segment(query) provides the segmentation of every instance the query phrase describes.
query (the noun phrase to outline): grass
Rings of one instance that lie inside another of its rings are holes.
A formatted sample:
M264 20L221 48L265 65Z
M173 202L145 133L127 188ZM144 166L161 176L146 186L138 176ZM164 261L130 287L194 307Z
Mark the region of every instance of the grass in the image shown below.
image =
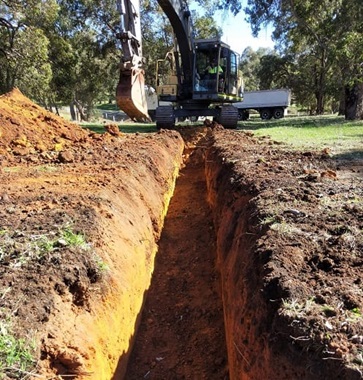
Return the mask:
M23 169L19 166L15 166L13 167L4 167L2 170L6 173L18 173Z
M8 379L10 375L11 378L22 379L24 374L29 374L29 371L34 367L35 361L35 346L33 342L22 338L18 338L13 334L10 321L9 319L0 321L0 379Z
M298 149L321 149L328 148L332 149L334 154L340 154L344 158L363 158L363 121L346 121L342 116L307 116L305 117L291 117L275 120L274 119L267 121L256 119L240 122L238 126L238 130L253 130L256 136L270 136L273 140L288 144Z
M270 136L272 140L286 144L292 148L304 150L322 150L328 148L335 157L348 160L363 159L363 121L346 121L343 116L329 115L322 116L291 116L280 119L262 120L257 117L253 117L249 120L239 122L237 130L248 130L253 131L256 136ZM83 128L89 129L96 133L105 133L104 127L105 123L117 123L121 132L126 133L147 133L158 132L155 123L146 124L133 122L128 120L123 122L114 122L111 120L105 120L101 123L92 122L88 123L84 122L80 124ZM107 110L112 111L118 110L115 104L104 104L97 107L99 111Z
M283 221L281 222L277 222L273 223L270 227L270 229L275 231L281 236L288 236L301 235L303 232L299 229L294 226Z
M300 303L295 299L286 300L288 299L282 299L282 306L280 312L285 315L291 317L296 318L300 318L310 313L316 306L315 302L313 297L308 299Z
M86 241L85 236L82 234L73 232L70 228L66 228L60 232L61 238L56 241L57 244L61 243L62 245L78 247L84 250L88 250L90 246L89 245Z
M50 173L58 171L60 169L56 166L48 165L42 165L35 167L35 170L39 172L44 172L44 173L48 172Z
M363 349L359 350L358 349L355 357L353 360L354 363L359 365L362 366L363 364Z
M115 103L104 103L97 106L96 109L103 111L119 111L119 108L117 104Z
M23 232L2 230L0 232L1 239L0 248L0 264L5 263L13 267L19 267L30 262L31 261L38 260L56 250L58 250L63 247L76 247L84 251L90 250L91 246L86 240L83 234L73 232L70 227L64 227L57 232L59 233L39 234L29 233L27 234Z
M155 123L154 124L150 124L136 123L130 121L130 122L117 123L121 132L126 133L146 133L157 132L157 129ZM100 133L101 134L105 132L104 125L106 124L88 123L80 123L81 127L88 129L96 133ZM115 122L110 121L106 123L110 124Z

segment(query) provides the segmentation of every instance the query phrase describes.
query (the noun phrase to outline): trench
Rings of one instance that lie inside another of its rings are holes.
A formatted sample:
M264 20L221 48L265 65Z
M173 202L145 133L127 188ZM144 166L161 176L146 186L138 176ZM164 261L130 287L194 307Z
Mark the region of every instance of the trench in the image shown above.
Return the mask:
M156 254L145 271L129 271L130 283L139 281L142 273L146 279L136 292L125 293L125 297L109 303L111 317L118 317L111 326L110 319L102 320L109 337L114 338L115 358L119 360L115 373L112 367L113 380L151 379L156 380L208 379L213 380L253 380L258 379L281 380L285 379L314 380L329 378L356 379L361 377L333 377L339 364L323 362L314 352L308 354L290 340L290 327L278 312L278 301L284 297L279 277L266 278L270 271L268 264L270 251L258 251L259 245L267 234L260 228L259 219L258 191L252 182L243 180L254 166L243 166L244 151L242 138L231 150L231 137L224 132L212 131L209 136L205 129L185 139L184 156L189 156L179 174L164 222ZM133 250L134 269L143 266L143 250L138 257ZM124 333L118 326L130 327L121 345L117 329ZM113 358L107 345L103 344L106 359L113 365ZM101 376L96 373L92 379L109 379L108 374ZM113 309L114 305L120 306L117 312ZM159 166L168 161L160 160Z
M205 146L202 140L197 143L200 147L192 150L188 159L177 180L174 194L169 206L159 244L151 285L147 292L142 315L127 368L125 379L129 380L138 379L228 379L228 365L220 281L216 255L216 238L211 211L207 201L207 189L204 166L204 154Z
M158 192L149 190L154 186L157 190L161 182L156 176L154 182L148 176L146 183L129 204L129 208L136 209L131 222L118 217L107 220L107 231L112 231L113 245L106 246L117 264L120 252L124 254L112 283L106 302L97 303L94 314L78 314L76 329L71 325L72 342L68 352L62 350L61 357L69 367L80 357L88 359L85 375L72 374L70 378L98 380L102 379L123 380L145 379L162 380L196 379L227 380L283 379L316 380L335 377L323 375L334 373L336 364L323 362L314 352L309 354L292 342L290 336L291 328L278 313L278 300L284 297L279 277L266 278L271 272L268 266L270 251L259 250L259 245L268 234L260 228L258 196L251 172L253 166L244 165L245 152L242 139L231 149L231 136L222 131L206 132L206 128L184 139L186 159L174 186L176 174L175 169L180 167L183 145L175 136L166 137L166 147L171 148L176 143L178 149L172 149L164 155L164 145L159 153L155 166L162 168L167 181L167 199L154 197ZM114 200L115 216L120 216L127 207L126 197L118 201ZM143 226L140 222L149 212L152 217ZM161 235L153 235L155 225L162 229ZM135 208L134 201L142 198L142 202ZM155 241L145 237L159 238L157 248ZM71 356L74 352L73 347L77 347L77 356ZM356 380L360 377L339 377ZM129 232L136 234L127 240ZM244 181L248 174L252 181ZM169 178L165 173L173 171ZM147 208L145 204L155 206Z

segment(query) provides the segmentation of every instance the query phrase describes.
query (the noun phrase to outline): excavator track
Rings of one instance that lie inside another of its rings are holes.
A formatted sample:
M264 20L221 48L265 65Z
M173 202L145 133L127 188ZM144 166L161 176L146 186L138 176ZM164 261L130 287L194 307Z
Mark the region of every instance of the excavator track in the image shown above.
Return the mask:
M134 68L130 70L121 71L119 81L116 92L116 99L118 107L128 115L133 120L139 122L150 122L151 118L148 114L145 92L144 70L138 68Z
M156 110L156 115L155 113L156 121L156 125L158 129L173 129L175 126L175 116L173 106L159 106Z
M238 109L235 107L231 105L225 105L221 107L220 113L217 120L222 125L226 128L229 129L235 129L237 126L239 116L238 113Z

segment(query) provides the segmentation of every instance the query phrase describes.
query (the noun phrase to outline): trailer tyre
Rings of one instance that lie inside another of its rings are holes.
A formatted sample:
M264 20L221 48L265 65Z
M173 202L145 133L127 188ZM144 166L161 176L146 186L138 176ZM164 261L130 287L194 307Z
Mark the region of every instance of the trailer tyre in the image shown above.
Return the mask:
M248 120L249 118L249 112L248 110L240 109L238 111L238 120L241 121Z
M272 113L270 109L266 108L260 111L260 116L262 120L268 120L272 118Z
M279 119L284 117L284 112L283 108L275 108L273 111L273 116L275 119Z

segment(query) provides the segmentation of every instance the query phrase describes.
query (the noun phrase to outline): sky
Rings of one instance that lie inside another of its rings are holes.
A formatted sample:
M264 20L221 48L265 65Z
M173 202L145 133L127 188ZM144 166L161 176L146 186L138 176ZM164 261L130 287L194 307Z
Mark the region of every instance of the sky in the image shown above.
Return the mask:
M255 51L261 47L274 49L274 44L271 38L272 28L262 29L257 37L253 37L252 34L250 25L245 20L245 12L244 14L243 9L247 4L247 0L240 0L242 4L242 10L235 16L229 11L220 11L215 13L215 19L218 25L223 30L222 41L230 45L231 49L240 54L249 46ZM190 9L195 9L199 15L203 15L203 9L194 2L191 4Z
M272 30L269 28L261 30L257 38L253 37L252 34L250 25L245 20L245 13L242 11L236 16L224 11L217 14L215 18L218 25L223 29L222 41L230 45L233 50L240 54L242 53L245 48L249 46L256 51L260 47L271 48L273 50L274 44L271 38L271 34Z

